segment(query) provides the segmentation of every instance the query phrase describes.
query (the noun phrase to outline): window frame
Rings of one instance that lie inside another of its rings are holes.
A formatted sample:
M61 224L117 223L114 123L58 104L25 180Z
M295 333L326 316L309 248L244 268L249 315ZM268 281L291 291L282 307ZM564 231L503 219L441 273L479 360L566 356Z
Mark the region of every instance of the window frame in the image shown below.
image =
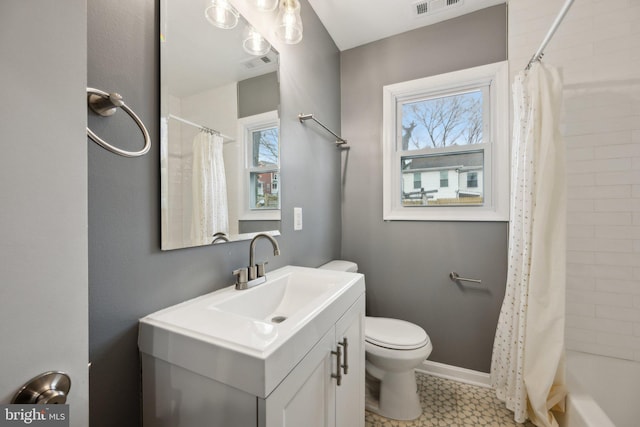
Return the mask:
M510 164L509 119L509 74L507 61L495 63L385 86L383 88L383 220L388 221L399 220L422 221L509 221ZM430 149L402 151L401 146L402 135L398 125L399 117L398 104L414 99L441 96L482 88L488 86L489 100L489 120L490 140L477 144ZM484 205L478 205L408 206L402 206L401 199L401 157L429 154L452 154L479 150L484 152L483 189Z
M280 160L281 146L280 126L278 112L279 111L275 110L238 119L238 134L241 137L239 146L241 151L242 167L237 169L241 175L238 182L241 183L239 206L239 220L247 221L254 220L281 220L281 187L280 182L281 164ZM272 128L277 126L279 139L278 146L278 169L271 167L262 168L253 166L253 143L252 134L256 131ZM252 191L251 174L254 173L273 172L278 175L278 182L279 206L275 208L256 209L251 206Z

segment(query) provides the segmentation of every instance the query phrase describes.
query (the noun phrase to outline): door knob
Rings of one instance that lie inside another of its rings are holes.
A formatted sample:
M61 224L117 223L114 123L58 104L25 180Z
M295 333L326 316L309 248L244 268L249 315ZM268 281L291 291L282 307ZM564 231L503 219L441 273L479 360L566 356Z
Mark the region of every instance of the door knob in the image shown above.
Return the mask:
M12 401L13 404L64 404L70 389L71 383L69 376L65 373L57 371L50 371L42 374L32 379L23 386L16 394Z

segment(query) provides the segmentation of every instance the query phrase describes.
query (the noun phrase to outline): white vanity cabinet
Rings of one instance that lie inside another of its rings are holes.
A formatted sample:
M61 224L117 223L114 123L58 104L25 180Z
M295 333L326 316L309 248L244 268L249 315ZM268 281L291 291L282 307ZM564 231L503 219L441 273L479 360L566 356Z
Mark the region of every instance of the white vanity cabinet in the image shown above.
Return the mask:
M254 289L239 291L229 287L154 313L140 320L138 343L142 367L143 427L364 427L365 379L364 327L365 297L364 277L360 274L287 266L271 272L268 281Z
M258 410L258 427L364 427L364 382L365 378L364 361L364 314L365 304L363 295L323 337L276 389L265 399L259 399ZM340 366L338 366L338 352L340 356Z
M336 427L364 427L365 397L365 324L365 299L364 294L354 305L336 324L336 338L339 343L346 338L348 344L346 353L347 371L342 373L341 385L336 387Z

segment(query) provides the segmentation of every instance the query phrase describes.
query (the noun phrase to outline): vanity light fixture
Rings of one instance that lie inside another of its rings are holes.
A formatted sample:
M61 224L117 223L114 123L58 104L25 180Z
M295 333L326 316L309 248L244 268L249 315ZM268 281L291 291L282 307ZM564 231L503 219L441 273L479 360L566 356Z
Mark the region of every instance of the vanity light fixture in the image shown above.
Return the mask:
M281 0L280 6L276 21L275 34L277 38L287 44L297 44L302 40L303 34L303 27L300 12L300 4L298 0Z
M269 52L271 48L271 44L256 30L252 26L248 26L243 32L243 47L246 52L252 55L259 56L265 55Z
M214 26L224 29L232 29L238 24L239 12L226 0L211 0L208 7L205 10L205 17Z
M278 0L254 0L254 3L257 9L261 11L267 12L271 12L275 10L277 8L278 4Z

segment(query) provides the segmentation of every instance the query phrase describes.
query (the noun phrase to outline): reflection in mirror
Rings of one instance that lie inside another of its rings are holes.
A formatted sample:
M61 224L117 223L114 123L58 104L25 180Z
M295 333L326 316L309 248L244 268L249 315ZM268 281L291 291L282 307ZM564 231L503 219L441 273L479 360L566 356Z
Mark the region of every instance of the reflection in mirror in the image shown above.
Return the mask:
M224 17L222 13L206 12L204 2L185 2L178 0L164 0L161 7L161 179L162 250L249 239L259 232L280 233L280 151L278 54L262 36L239 15L237 25L216 22ZM233 18L238 13L233 9L227 16Z

